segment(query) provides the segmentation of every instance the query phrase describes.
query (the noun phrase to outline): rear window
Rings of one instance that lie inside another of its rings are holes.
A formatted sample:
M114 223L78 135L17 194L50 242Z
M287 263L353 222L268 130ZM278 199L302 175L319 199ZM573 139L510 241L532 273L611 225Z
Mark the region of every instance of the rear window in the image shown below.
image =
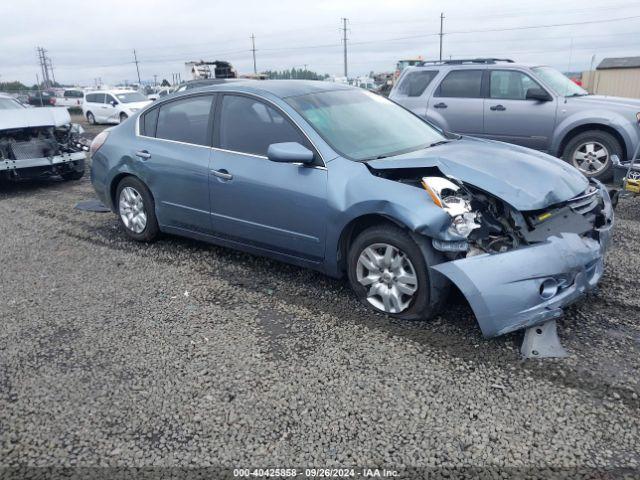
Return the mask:
M481 91L483 70L454 70L447 75L440 84L436 96L441 97L472 98L481 98Z
M199 145L208 146L210 143L210 135L209 122L213 97L212 95L205 95L175 101L162 105L159 109L156 131L156 138L164 139Z
M420 97L426 88L439 72L436 70L422 70L420 71L415 71L409 72L403 77L402 81L398 87L398 94L405 95L411 97Z
M83 96L83 92L81 91L72 90L68 90L64 92L64 97L67 98L82 98Z
M105 94L103 93L96 93L94 94L90 94L86 95L86 101L92 103L104 103L105 101Z
M143 115L141 123L141 133L146 136L155 137L159 111L159 108L154 108Z

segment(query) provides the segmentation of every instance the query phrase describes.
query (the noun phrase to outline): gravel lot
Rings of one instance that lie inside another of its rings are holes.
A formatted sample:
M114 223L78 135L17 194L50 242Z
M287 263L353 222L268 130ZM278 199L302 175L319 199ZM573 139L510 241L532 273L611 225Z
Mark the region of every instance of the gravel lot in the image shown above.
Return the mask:
M345 283L303 269L197 242L167 236L151 246L128 241L113 215L74 210L76 202L94 197L88 176L77 182L50 181L0 187L0 221L2 226L0 319L0 466L198 466L251 467L351 466L422 467L629 468L637 472L640 461L640 328L638 324L640 253L640 199L624 199L619 206L614 242L600 291L570 309L559 323L559 336L571 355L565 360L520 361L518 351L522 333L485 341L469 309L461 298L440 317L430 322L404 323L371 313L359 305Z

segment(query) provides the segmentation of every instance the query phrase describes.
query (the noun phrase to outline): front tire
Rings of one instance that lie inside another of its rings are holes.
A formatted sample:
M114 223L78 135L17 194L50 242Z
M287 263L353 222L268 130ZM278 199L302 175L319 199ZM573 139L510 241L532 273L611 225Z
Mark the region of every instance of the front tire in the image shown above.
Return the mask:
M156 239L159 233L159 228L155 212L155 203L151 193L143 182L133 176L127 176L118 185L116 193L116 203L118 216L120 223L129 237L137 241L150 242Z
M607 181L611 179L613 172L613 163L611 157L616 154L621 160L623 157L623 148L619 141L610 133L600 130L591 130L581 133L572 138L567 144L563 152L562 159L580 170L585 176L603 181Z
M444 298L445 293L441 286L433 283L423 251L431 247L425 244L422 249L408 233L393 225L380 225L365 230L353 241L348 254L348 276L351 287L360 301L365 305L379 312L406 320L417 320L430 318L436 314Z
M119 122L122 123L127 120L128 116L126 113L121 113L119 117Z
M71 170L63 172L59 175L66 181L70 181L79 180L83 177L85 173L84 162L82 162L82 168L79 170Z

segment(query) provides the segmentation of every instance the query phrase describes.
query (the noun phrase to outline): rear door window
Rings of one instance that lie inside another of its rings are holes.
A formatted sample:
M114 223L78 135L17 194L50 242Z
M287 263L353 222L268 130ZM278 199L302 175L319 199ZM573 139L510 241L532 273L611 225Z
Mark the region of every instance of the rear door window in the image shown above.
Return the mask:
M466 98L482 98L482 82L483 70L455 70L448 73L442 81L437 89L436 96L441 97Z
M420 97L427 87L438 74L438 70L422 70L420 71L413 71L406 74L398 87L398 93L410 97Z
M258 100L248 97L233 95L226 95L223 97L219 132L220 142L220 148L237 152L266 156L269 145L274 143L289 142L297 142L311 149L309 143L295 126L276 109Z
M163 104L159 109L156 131L156 138L206 146L210 145L212 119L211 115L213 95L200 95L194 97L178 100Z

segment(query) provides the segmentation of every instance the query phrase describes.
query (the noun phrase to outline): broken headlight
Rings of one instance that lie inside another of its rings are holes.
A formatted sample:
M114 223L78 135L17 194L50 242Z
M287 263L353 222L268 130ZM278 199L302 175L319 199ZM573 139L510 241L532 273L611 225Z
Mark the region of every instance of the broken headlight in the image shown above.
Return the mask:
M448 231L454 235L466 238L476 229L482 226L475 220L479 220L479 213L472 210L471 204L467 194L458 185L447 179L440 177L423 177L421 180L422 185L434 203L445 211L451 216L452 220Z

